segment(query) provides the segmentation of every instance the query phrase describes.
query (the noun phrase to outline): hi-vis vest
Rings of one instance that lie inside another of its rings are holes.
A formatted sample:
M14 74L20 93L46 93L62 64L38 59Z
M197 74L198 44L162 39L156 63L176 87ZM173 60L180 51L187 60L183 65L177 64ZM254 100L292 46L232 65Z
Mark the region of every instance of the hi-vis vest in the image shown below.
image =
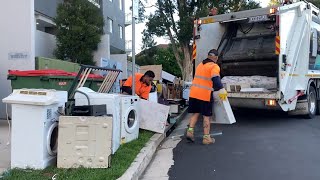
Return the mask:
M212 78L218 76L220 76L220 69L218 65L213 62L209 62L205 64L201 63L197 66L194 78L190 91L190 95L189 97L201 100L210 102L212 91L213 93L213 83Z

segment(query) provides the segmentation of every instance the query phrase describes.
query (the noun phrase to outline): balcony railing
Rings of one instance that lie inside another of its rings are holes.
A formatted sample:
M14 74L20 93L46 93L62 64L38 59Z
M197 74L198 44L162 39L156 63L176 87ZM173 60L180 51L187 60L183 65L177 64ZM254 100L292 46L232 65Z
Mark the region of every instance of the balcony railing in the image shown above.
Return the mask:
M101 2L101 0L87 0L90 2L96 6L96 7L100 8Z
M126 52L132 52L132 40L126 40L125 45Z
M128 26L132 24L132 13L127 13L125 16L125 25Z

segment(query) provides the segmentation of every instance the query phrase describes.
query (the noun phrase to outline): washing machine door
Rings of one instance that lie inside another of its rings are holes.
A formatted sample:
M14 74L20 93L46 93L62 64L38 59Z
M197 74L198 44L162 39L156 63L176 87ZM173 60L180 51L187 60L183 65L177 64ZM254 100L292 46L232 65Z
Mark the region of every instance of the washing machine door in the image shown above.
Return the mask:
M124 116L125 120L124 118L124 128L127 133L131 134L138 128L140 128L136 126L139 126L138 121L138 115L136 109L135 109L132 107L130 107L127 111L125 115Z
M56 156L57 154L58 138L58 122L54 122L49 128L48 130L47 139L47 150L48 154L52 156Z

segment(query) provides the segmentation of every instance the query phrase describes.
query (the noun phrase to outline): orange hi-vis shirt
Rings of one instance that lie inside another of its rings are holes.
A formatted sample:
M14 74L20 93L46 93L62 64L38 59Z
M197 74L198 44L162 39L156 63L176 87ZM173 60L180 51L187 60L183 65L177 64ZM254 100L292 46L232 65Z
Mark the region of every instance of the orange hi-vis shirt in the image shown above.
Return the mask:
M204 101L210 102L211 98L211 95L213 91L213 83L212 78L218 76L220 76L220 68L216 63L212 62L209 62L205 64L201 63L197 66L195 74L194 79L192 82L192 85L190 89L190 95L189 97Z
M138 73L136 73L135 76L135 93L140 97L144 99L148 99L149 98L149 94L151 90L152 86L146 84L141 81L140 80L144 74ZM125 81L126 82L122 85L125 86L132 88L132 76L131 76Z

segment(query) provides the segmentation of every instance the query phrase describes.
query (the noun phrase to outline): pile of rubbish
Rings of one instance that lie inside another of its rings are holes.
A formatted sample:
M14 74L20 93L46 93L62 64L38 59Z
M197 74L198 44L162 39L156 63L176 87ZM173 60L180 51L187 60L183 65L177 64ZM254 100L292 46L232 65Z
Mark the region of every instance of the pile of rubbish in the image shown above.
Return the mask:
M223 83L225 87L232 85L239 85L245 88L263 88L268 90L272 90L277 88L277 81L276 77L258 76L226 76L222 78L222 83Z

